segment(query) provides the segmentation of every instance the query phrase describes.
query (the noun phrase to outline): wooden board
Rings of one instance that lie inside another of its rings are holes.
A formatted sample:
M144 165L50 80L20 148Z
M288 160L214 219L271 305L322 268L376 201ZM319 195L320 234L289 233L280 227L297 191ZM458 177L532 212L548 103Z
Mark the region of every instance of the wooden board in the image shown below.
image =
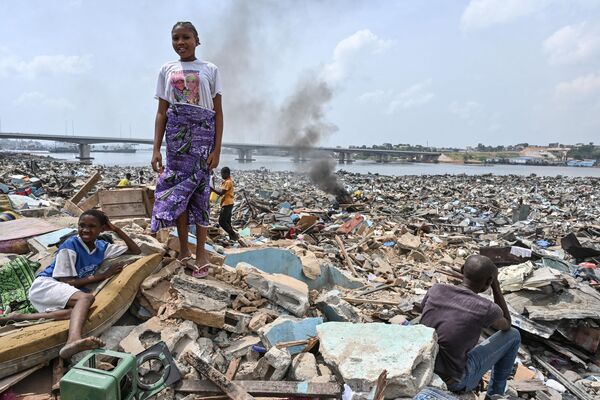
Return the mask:
M120 190L105 190L98 192L99 199L100 203L103 207L109 204L137 203L143 203L143 199L142 195L143 189L124 189Z
M58 356L58 352L67 340L69 321L53 321L15 329L0 338L0 378L13 374L38 364L46 362ZM125 313L133 301L143 280L153 272L162 258L158 253L143 258L125 267L121 273L111 279L97 296L85 323L83 330L86 335L98 335L111 326Z
M81 202L78 205L79 208L85 211L93 208L97 206L99 202L99 197L97 193L94 193L94 194Z
M102 210L109 218L128 217L147 217L146 208L145 203L125 203L123 204L118 204L102 205Z
M4 391L17 383L21 381L36 371L44 366L44 364L40 364L38 365L23 371L7 377L0 379L0 393L4 392Z
M88 179L88 180L82 187L70 200L72 203L77 204L81 201L100 179L102 175L98 172L97 172L92 176Z
M14 239L18 239L31 237L58 230L62 227L57 226L38 218L21 218L15 220L0 222L0 241L6 241Z
M309 398L313 397L326 398L341 398L342 390L340 385L336 383L295 382L287 381L234 381L232 382L244 389L245 391L254 396L275 397L296 397ZM208 380L184 380L175 385L176 391L184 393L193 393L203 395L218 395L224 393L215 384Z

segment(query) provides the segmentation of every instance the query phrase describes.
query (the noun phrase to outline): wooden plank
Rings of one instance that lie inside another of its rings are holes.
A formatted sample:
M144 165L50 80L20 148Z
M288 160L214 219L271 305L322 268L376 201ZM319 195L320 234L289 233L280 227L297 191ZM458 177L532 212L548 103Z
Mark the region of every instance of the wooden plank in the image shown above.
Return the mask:
M70 200L66 200L64 206L63 205L63 210L73 215L78 217L82 214L84 210L83 210L78 206Z
M109 218L124 217L144 217L147 215L145 205L142 203L126 203L122 204L118 204L102 205L102 210Z
M581 400L593 400L593 398L581 389L575 385L562 375L559 371L539 357L534 355L534 360L538 362L548 373L552 375L574 395Z
M392 305L397 306L399 303L399 301L389 301L377 300L365 299L346 297L342 297L342 299L350 303L360 304L362 303L366 303L384 305Z
M230 380L234 380L240 364L241 362L241 358L236 358L232 360L231 361L225 374L226 378Z
M341 251L343 260L346 265L351 271L354 276L357 277L359 276L354 268L350 259L349 258L344 245L342 241L339 237L340 236L335 236L335 240Z
M341 386L336 383L294 382L287 381L231 381L244 389L249 393L255 396L272 397L298 397L305 398L309 397L326 398L341 398L342 390ZM208 380L184 380L175 385L176 392L187 393L191 393L208 396L214 395L218 395L223 393L216 385Z
M9 240L26 238L43 234L61 229L60 227L38 218L21 218L13 220L7 221L1 223L0 236L0 241L9 241Z
M142 195L143 201L146 209L146 213L147 217L152 215L153 207L153 202L150 198L149 190L148 189L144 189L142 193Z
M99 197L97 193L94 193L93 195L84 200L80 203L78 205L79 208L85 211L91 209L92 209L98 205L99 201Z
M10 376L0 379L0 394L6 390L24 379L33 373L46 365L44 363L40 364Z
M92 176L91 176L88 180L78 192L72 197L71 197L70 201L75 204L78 204L96 184L101 178L101 173L97 172Z
M184 354L185 361L202 375L207 377L233 400L255 400L251 395L239 385L230 380L199 357L190 352Z
M103 190L98 192L98 194L101 206L103 207L110 204L135 203L143 203L142 193L142 189L137 188L135 189L109 190Z

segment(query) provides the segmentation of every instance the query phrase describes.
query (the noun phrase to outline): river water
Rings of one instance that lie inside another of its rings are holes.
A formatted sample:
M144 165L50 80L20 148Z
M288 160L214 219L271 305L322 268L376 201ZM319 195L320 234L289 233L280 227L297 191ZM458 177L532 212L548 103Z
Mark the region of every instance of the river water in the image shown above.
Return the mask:
M338 164L336 168L355 173L376 173L384 175L430 175L457 174L478 175L482 174L511 175L526 175L535 174L539 176L554 176L558 175L574 177L582 177L587 176L600 177L600 168L594 167L590 168L578 167L556 166L493 165L479 165L415 163L387 163L383 164L372 161L357 161L351 164ZM248 163L241 163L236 160L238 154L222 154L220 166L228 166L234 170L250 170L264 168L275 171L301 171L307 168L310 162L300 163L294 163L289 157L267 156L253 156L255 161ZM152 154L150 150L139 150L135 153L91 153L95 164L112 166L116 165L129 166L142 166L149 165ZM68 160L76 160L76 154L66 153L50 153L51 157Z

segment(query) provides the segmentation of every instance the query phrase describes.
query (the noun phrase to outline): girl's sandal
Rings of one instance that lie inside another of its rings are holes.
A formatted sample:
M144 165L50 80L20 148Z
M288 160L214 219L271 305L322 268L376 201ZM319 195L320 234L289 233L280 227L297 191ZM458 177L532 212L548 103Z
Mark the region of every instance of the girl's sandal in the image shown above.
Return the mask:
M209 274L209 269L210 263L208 263L200 267L195 267L192 276L199 279L206 278Z
M177 259L178 262L185 267L192 267L192 265L188 262L191 260L193 260L193 258L192 256L188 256L181 259Z

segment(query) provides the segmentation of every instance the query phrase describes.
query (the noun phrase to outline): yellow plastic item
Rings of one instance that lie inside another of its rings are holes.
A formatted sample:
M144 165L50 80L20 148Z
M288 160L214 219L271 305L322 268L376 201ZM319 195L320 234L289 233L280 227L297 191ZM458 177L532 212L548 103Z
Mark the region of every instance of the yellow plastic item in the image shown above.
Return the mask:
M211 192L210 197L210 202L212 203L216 203L218 201L219 197L216 192Z

